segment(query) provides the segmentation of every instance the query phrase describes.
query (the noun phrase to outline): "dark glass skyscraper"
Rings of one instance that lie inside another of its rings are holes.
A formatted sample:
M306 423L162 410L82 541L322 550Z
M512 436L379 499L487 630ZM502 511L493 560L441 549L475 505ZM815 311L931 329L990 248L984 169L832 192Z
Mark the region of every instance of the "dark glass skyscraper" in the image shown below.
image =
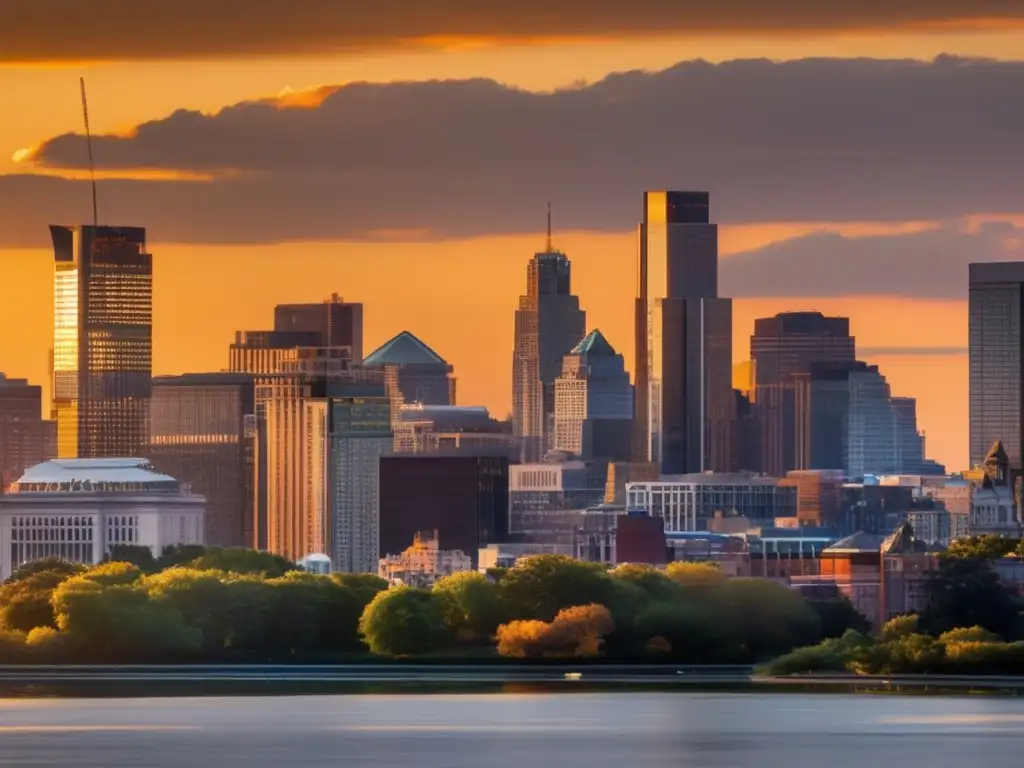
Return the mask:
M348 347L352 349L351 359L356 361L363 360L363 307L361 303L346 302L335 293L327 300L320 303L290 304L276 305L274 313L274 330L281 332L308 332L320 334L321 341L318 346L327 347Z
M854 338L850 334L850 319L841 317L826 317L818 312L790 312L755 320L755 329L750 341L750 351L755 373L755 406L761 442L757 469L772 476L783 477L790 470L811 468L809 455L799 453L798 446L809 444L797 435L798 425L796 377L809 374L814 364L851 363L856 359Z
M58 430L58 453L60 458L134 457L142 455L148 439L148 420L152 367L152 256L146 252L145 228L129 227L87 226L77 227L51 226L55 263L55 303L53 381L53 410Z
M18 480L26 469L56 457L56 426L54 422L42 419L42 387L35 385L30 385L27 380L9 378L0 372L0 494L9 484Z
M1003 442L1011 470L1019 474L1022 467L1022 419L1024 412L1022 385L1022 369L1024 362L1022 351L1022 325L1024 321L1024 262L1000 262L996 263L974 263L969 265L969 309L970 459L973 467L983 464L991 446L997 441Z
M636 332L634 460L659 464L663 475L728 470L731 462L730 440L733 399L731 384L732 300L718 297L718 230L709 218L709 194L705 192L646 192L640 234L639 284L635 318Z
M549 239L547 250L537 254L530 260L527 270L527 294L519 297L519 306L515 314L515 341L513 365L513 428L515 437L521 441L523 461L537 461L552 446L554 429L554 382L561 372L563 359L586 334L586 313L580 307L578 297L571 293L571 263L563 253L552 250Z

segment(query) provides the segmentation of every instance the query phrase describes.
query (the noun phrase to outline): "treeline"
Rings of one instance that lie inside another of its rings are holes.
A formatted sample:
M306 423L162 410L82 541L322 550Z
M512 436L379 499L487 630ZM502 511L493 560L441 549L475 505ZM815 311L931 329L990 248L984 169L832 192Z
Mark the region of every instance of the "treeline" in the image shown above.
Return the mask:
M273 555L243 550L171 550L155 560L136 550L112 553L137 562L112 561L89 569L50 559L25 566L0 587L0 661L100 662L351 660L374 655L485 659L499 655L514 658L601 656L616 659L659 659L693 663L753 663L838 635L851 627L865 629L864 620L847 602L814 604L783 586L766 580L727 579L713 566L678 563L663 571L633 564L612 570L557 555L522 559L514 568L486 575L466 571L441 580L430 590L392 586L372 575L313 575Z

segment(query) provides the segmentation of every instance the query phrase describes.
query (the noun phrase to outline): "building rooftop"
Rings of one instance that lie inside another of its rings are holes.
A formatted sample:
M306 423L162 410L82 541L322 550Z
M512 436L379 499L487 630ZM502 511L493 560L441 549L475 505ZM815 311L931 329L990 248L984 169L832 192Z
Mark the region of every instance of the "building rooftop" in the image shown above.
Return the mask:
M100 458L96 459L57 459L41 463L28 469L10 489L15 493L153 492L175 492L180 490L180 484L175 478L156 472L149 460L140 458Z
M573 348L570 354L601 356L609 357L616 356L617 353L601 332L600 330L596 329L591 332Z
M368 366L379 365L399 365L422 364L447 365L446 361L409 331L403 331L382 345L365 358L363 364Z
M824 552L830 554L847 554L867 552L880 552L883 541L882 537L866 533L867 532L859 531L852 535L838 541L825 549Z

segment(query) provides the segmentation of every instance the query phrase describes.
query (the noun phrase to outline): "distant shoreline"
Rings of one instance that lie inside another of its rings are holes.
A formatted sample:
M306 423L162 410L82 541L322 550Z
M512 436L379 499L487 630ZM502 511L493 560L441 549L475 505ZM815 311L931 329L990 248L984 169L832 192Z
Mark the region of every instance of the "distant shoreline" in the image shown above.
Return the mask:
M857 676L853 675L804 675L784 677L761 676L744 667L689 667L681 665L609 665L560 663L556 665L420 664L302 665L0 665L0 698L39 698L230 696L382 694L446 694L620 692L636 691L750 693L843 693L953 695L978 694L1024 696L1024 676L942 675Z

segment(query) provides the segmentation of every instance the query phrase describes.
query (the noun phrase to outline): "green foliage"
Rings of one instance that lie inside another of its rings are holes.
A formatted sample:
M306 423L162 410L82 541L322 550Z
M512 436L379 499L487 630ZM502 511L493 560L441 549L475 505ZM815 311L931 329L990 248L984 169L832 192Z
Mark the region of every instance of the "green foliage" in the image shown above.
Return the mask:
M821 635L825 638L833 638L840 637L849 630L854 630L861 633L868 633L872 627L870 621L854 607L851 601L846 596L842 596L838 599L832 600L816 600L808 601L809 606L817 615L821 624Z
M611 576L619 581L636 586L640 589L650 598L654 600L670 600L679 596L679 585L665 573L649 565L637 564L623 564L611 571ZM672 563L673 566L684 565L680 563Z
M361 618L359 627L367 645L373 653L392 656L406 656L429 653L442 649L451 638L440 604L430 591L405 587L393 587L385 591L378 593L366 608Z
M500 626L497 631L498 651L500 655L516 658L558 657L592 657L598 654L603 638L614 630L614 622L608 609L601 605L588 605L562 609L551 623L534 620L514 621Z
M583 604L606 604L612 593L612 579L604 568L597 564L581 562L562 555L539 555L520 559L505 575L499 583L501 598L505 604L508 617L514 619L533 619L550 622L560 610Z
M988 534L984 535L959 539L953 542L942 555L942 559L970 559L993 560L1000 559L1014 552L1021 543L1021 540Z
M187 563L188 566L197 570L213 570L239 574L261 575L267 578L277 578L289 572L298 570L295 564L280 556L255 550L238 548L209 548L202 554Z
M673 562L666 567L666 575L678 584L684 587L701 587L719 585L726 581L726 577L715 563L686 562Z
M824 642L818 645L799 648L789 653L779 657L767 665L764 670L767 674L779 676L786 675L834 672L845 672L847 667L847 659L845 654L833 644Z
M84 580L101 585L131 585L138 581L142 575L140 569L131 563L119 562L110 562L97 565L75 578Z
M71 563L59 558L49 557L23 564L16 569L6 583L21 581L31 577L38 573L49 572L70 576L76 575L85 571L86 567L77 563Z
M882 641L890 641L913 635L918 634L920 621L918 616L912 614L897 616L890 620L882 627L881 634Z
M465 571L442 578L433 586L433 593L441 608L447 628L454 637L477 643L487 643L495 633L502 619L502 605L498 585L479 572Z
M135 565L142 573L152 573L158 570L157 561L149 547L139 545L118 544L110 546L107 556L103 558L105 562L125 562Z
M157 570L162 570L174 567L187 565L206 554L207 548L201 545L191 545L179 544L165 547L157 561Z
M0 627L10 630L26 633L37 627L55 627L56 623L51 601L53 591L63 581L68 578L67 574L53 571L38 571L15 581L9 582L0 587Z
M925 586L929 606L922 616L921 626L927 631L937 635L954 628L980 626L1002 637L1010 639L1018 637L1021 630L1021 603L1013 593L1001 584L998 577L985 560L978 558L945 557L941 559L938 570L931 575Z

